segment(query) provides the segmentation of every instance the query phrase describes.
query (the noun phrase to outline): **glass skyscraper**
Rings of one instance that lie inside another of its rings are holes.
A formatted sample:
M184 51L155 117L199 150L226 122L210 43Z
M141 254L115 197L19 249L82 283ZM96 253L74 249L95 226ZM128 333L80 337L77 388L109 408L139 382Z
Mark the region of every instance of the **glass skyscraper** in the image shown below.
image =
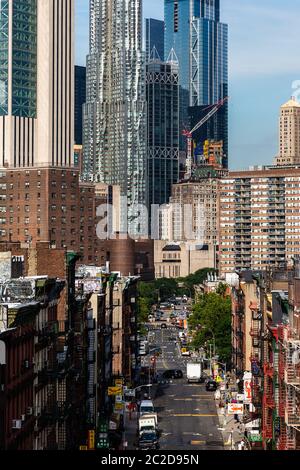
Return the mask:
M171 195L171 191L172 185L178 182L179 176L179 97L178 64L174 57L169 62L164 62L157 57L153 56L147 64L146 85L147 92L148 132L148 173L149 195L149 205L156 204L161 205L167 203Z
M73 160L73 92L74 88L73 57L73 24L74 4L73 0L0 0L0 166L21 168L41 165L70 166Z
M152 50L155 46L161 60L164 60L164 21L159 20L151 18L147 18L145 21L145 41L146 57L146 61L148 61Z
M144 54L142 52L142 23L141 0L90 0L90 50L87 60L87 93L83 119L84 123L83 138L84 155L83 162L83 176L85 180L120 186L122 196L127 197L128 207L128 221L132 231L136 232L136 211L139 204L147 204L146 167L147 146L146 137L146 104Z
M173 47L178 58L180 71L181 99L181 126L193 128L207 113L207 107L217 103L228 95L228 26L220 22L220 0L165 0L165 56ZM228 107L226 103L193 137L197 145L203 143L206 139L223 141L224 152L228 157ZM228 161L224 161L225 167Z

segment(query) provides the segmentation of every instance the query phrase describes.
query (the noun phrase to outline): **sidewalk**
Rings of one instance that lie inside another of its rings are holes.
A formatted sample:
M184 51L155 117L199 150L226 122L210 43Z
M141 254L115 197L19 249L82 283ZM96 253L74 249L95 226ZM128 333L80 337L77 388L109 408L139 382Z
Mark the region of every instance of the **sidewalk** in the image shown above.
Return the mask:
M124 439L127 443L128 444L125 450L135 450L137 446L137 442L138 416L138 412L136 411L137 412L132 412L130 413L126 412L125 431L124 435L125 439Z
M237 446L239 442L243 439L244 435L243 430L243 424L235 422L234 416L225 415L226 408L219 408L219 399L216 402L218 416L219 418L220 428L222 428L222 432L225 450L238 450Z

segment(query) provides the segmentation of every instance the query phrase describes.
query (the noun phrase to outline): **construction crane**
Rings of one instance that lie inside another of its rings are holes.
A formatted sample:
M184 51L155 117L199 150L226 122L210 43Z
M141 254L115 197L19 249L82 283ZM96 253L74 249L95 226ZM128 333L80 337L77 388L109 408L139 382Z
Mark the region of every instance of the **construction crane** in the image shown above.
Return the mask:
M186 174L187 178L190 178L192 174L193 156L193 134L199 129L210 119L214 116L217 112L229 99L229 97L225 97L225 98L221 100L217 103L211 106L208 106L206 109L212 108L196 125L192 130L188 131L189 130L184 130L182 134L184 136L187 138L187 169Z

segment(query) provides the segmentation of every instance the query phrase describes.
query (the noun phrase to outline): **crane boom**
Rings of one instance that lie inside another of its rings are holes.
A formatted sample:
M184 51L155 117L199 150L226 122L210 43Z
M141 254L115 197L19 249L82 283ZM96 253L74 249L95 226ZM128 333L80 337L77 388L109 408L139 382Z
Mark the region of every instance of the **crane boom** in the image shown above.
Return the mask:
M216 113L229 99L229 97L225 97L225 98L221 100L212 107L212 108L201 121L198 122L194 128L190 131L185 130L183 131L183 135L187 137L188 143L188 148L187 169L187 176L191 176L192 166L192 158L193 160L192 151L193 153L192 146L193 134L199 129L216 114Z

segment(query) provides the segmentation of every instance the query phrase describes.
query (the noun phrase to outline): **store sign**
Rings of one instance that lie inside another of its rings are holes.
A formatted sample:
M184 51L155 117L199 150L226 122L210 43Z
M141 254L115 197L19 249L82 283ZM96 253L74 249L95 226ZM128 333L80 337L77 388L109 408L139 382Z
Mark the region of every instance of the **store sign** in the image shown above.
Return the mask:
M121 395L117 395L115 398L115 403L122 403L123 401L123 396Z
M108 396L113 396L122 395L122 386L116 386L114 387L109 387L108 390Z
M253 435L248 436L248 440L251 442L262 442L262 440L263 440L261 435L257 434L258 435L253 434Z
M244 402L245 396L244 394L237 394L236 398L238 402L239 401Z
M252 374L250 373L245 373L244 376L244 403L247 404L251 404L252 402Z
M243 404L233 403L229 403L228 406L228 415L243 415L244 413L244 408Z
M88 449L91 450L95 450L95 432L94 430L90 430L88 433Z

